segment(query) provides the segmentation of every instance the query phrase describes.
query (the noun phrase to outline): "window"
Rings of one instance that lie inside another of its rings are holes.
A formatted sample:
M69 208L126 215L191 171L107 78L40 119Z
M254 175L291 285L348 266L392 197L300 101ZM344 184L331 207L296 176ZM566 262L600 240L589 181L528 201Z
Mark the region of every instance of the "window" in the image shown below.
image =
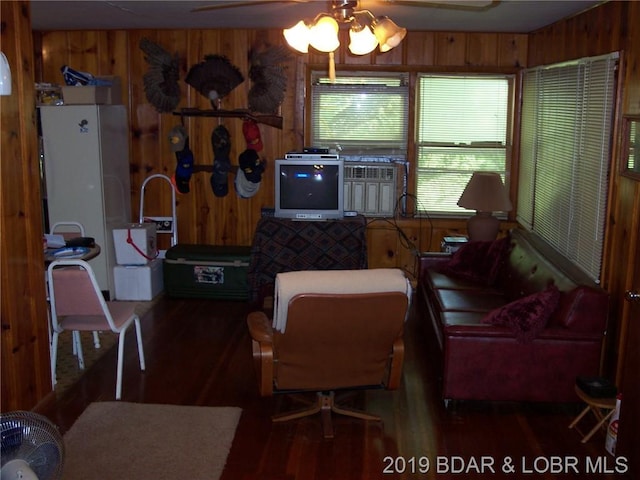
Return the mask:
M499 172L505 182L510 163L511 148L510 143L510 90L513 77L486 75L439 75L426 74L418 76L416 132L417 192L418 211L422 213L449 215L469 214L469 212L457 206L457 202L473 172L481 170Z
M577 61L531 69L525 72L523 80L523 101L519 185L517 218L521 224L537 234L585 272L595 281L599 281L604 237L612 123L615 98L615 72L618 54L611 54Z
M314 72L312 76L311 97L311 146L343 149L344 152L363 153L374 151L379 152L392 152L406 154L408 123L408 75L388 73L381 74L367 73L338 76L334 84L322 74Z

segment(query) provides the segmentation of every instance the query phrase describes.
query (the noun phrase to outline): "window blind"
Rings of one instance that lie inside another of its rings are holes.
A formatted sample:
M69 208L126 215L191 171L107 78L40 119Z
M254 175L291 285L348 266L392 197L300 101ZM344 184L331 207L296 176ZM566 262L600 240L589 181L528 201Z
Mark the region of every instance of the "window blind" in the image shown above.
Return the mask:
M399 151L406 154L408 125L408 74L387 74L382 75L370 74L340 76L333 82L318 73L312 75L311 96L311 141L313 146L337 147L344 151Z
M426 74L418 76L416 142L418 211L431 214L467 215L471 212L457 206L457 202L474 171L492 171L500 173L504 182L508 183L507 174L511 153L508 134L510 119L510 89L513 77L501 75L441 75Z
M595 281L599 281L604 237L611 136L615 96L615 71L618 55L611 54L606 56L590 58L568 63L531 69L525 72L523 84L522 146L521 151L517 216L523 225L536 233L584 271Z

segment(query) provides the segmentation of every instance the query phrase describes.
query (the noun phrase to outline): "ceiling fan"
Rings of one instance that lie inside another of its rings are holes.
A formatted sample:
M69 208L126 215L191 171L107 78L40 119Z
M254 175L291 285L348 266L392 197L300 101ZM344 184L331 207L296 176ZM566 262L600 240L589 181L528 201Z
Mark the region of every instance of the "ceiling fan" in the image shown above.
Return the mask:
M366 0L362 2L359 0L330 0L331 7L334 11L342 9L351 10L358 9L365 6L359 4L364 3L368 6L377 3L381 4L405 6L473 10L485 10L491 8L499 3L499 0ZM243 1L221 1L193 9L193 12L233 8L282 3L304 3L317 2L317 0L245 0Z

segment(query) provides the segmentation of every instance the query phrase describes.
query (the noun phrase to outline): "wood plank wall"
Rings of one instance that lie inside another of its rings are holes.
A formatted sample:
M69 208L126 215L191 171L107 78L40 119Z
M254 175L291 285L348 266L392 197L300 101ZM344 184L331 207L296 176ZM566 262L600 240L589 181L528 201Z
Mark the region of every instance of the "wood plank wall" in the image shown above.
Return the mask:
M42 232L39 209L36 141L33 117L33 80L61 82L58 69L63 63L101 75L119 75L124 83L122 102L129 106L131 129L132 212L136 217L141 181L150 173L171 173L175 165L165 138L177 119L169 115L159 115L145 102L141 79L147 67L137 45L144 35L182 56L182 74L205 53L225 53L245 72L247 50L257 42L281 43L279 31L140 31L44 32L31 35L28 2L0 2L2 22L2 44L12 66L21 65L21 74L14 73L14 88L19 88L17 95L2 98L2 172L0 176L2 247L2 411L31 408L49 394L46 317L40 254L36 245ZM394 66L402 70L457 69L510 69L605 52L616 45L625 48L626 72L622 85L625 91L623 112L640 114L639 2L611 2L594 10L529 35L428 32L411 32L400 47L384 55L338 58L339 68ZM250 200L238 200L233 193L221 200L212 196L205 173L198 173L192 181L193 193L179 197L180 241L248 244L261 207L272 204L273 186L267 174L259 195ZM263 127L264 157L270 162L283 152L304 146L304 106L303 87L308 64L325 64L325 57L297 56L289 64L290 85L282 110L285 126L282 131ZM620 178L612 196L608 252L609 272L607 282L618 295L625 285L625 270L631 247L623 243L634 226L633 213L640 211L639 184ZM408 235L423 249L437 248L442 233L464 229L464 222L401 219L397 222L407 228ZM392 229L376 228L372 225L371 257L380 265L412 263L399 253L402 244ZM185 122L195 143L197 163L211 163L212 155L207 138L216 121L190 119ZM146 199L161 212L167 211L168 193L150 191ZM205 106L206 102L184 86L182 106ZM241 149L242 135L238 123L225 120L233 135L235 158ZM247 84L229 98L228 108L244 106ZM35 58L28 52L34 42Z
M147 37L180 57L182 81L191 66L201 61L206 54L224 54L247 76L249 50L264 46L285 44L280 30L186 30L78 31L44 32L36 36L39 47L39 81L60 83L62 79L59 69L64 65L99 75L117 75L123 79L123 101L130 111L132 201L133 217L138 218L141 184L148 175L159 173L171 176L175 167L175 159L166 140L169 130L182 120L178 116L157 113L147 101L143 89L142 78L148 67L139 46L140 38ZM292 54L287 66L288 88L281 110L284 126L282 130L264 125L260 127L264 148L262 155L268 164L259 192L251 199L242 199L235 194L231 174L229 193L226 197L214 197L209 181L211 173L201 172L192 176L190 193L177 196L178 236L180 242L225 245L249 245L262 207L273 207L274 187L270 164L284 153L304 147L305 82L310 68L327 68L329 56L318 54ZM337 70L351 70L364 68L381 69L386 68L414 72L431 70L513 72L527 63L527 35L517 34L441 32L410 32L402 44L390 52L356 57L341 49L336 55ZM460 220L435 221L400 219L395 223L375 221L369 232L369 256L371 266L404 266L412 273L414 261L396 228L403 228L407 237L422 250L438 249L442 235L458 232L464 233L464 222ZM231 160L236 166L238 156L246 147L239 119L184 118L196 163L200 165L213 165L213 153L210 139L211 131L222 122L231 133L232 143ZM159 183L149 183L144 197L146 214L158 215L170 213L169 190ZM247 108L247 94L252 82L248 78L223 101L223 109ZM210 108L209 101L181 81L182 95L181 107ZM413 194L414 175L412 170L409 180Z
M1 2L1 37L2 47L12 70L12 95L0 97L2 134L1 140L0 195L0 228L1 256L0 264L1 346L2 384L0 404L2 411L31 408L51 390L49 367L49 350L47 324L47 310L44 283L44 257L43 253L41 203L39 191L37 136L35 122L33 78L33 52L28 2Z

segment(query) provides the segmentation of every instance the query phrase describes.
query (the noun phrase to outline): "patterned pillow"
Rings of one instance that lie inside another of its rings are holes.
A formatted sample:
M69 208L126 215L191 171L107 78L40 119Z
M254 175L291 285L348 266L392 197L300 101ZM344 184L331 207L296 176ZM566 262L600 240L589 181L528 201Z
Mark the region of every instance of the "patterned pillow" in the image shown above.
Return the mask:
M519 299L489 312L482 320L482 323L509 327L514 331L517 341L521 343L530 343L543 330L552 314L558 306L560 298L560 293L558 289L555 285L551 285L544 290Z
M493 241L473 241L465 244L454 253L449 261L442 267L440 271L445 274L454 277L490 286L494 284L499 271L508 250L510 242L509 236Z

